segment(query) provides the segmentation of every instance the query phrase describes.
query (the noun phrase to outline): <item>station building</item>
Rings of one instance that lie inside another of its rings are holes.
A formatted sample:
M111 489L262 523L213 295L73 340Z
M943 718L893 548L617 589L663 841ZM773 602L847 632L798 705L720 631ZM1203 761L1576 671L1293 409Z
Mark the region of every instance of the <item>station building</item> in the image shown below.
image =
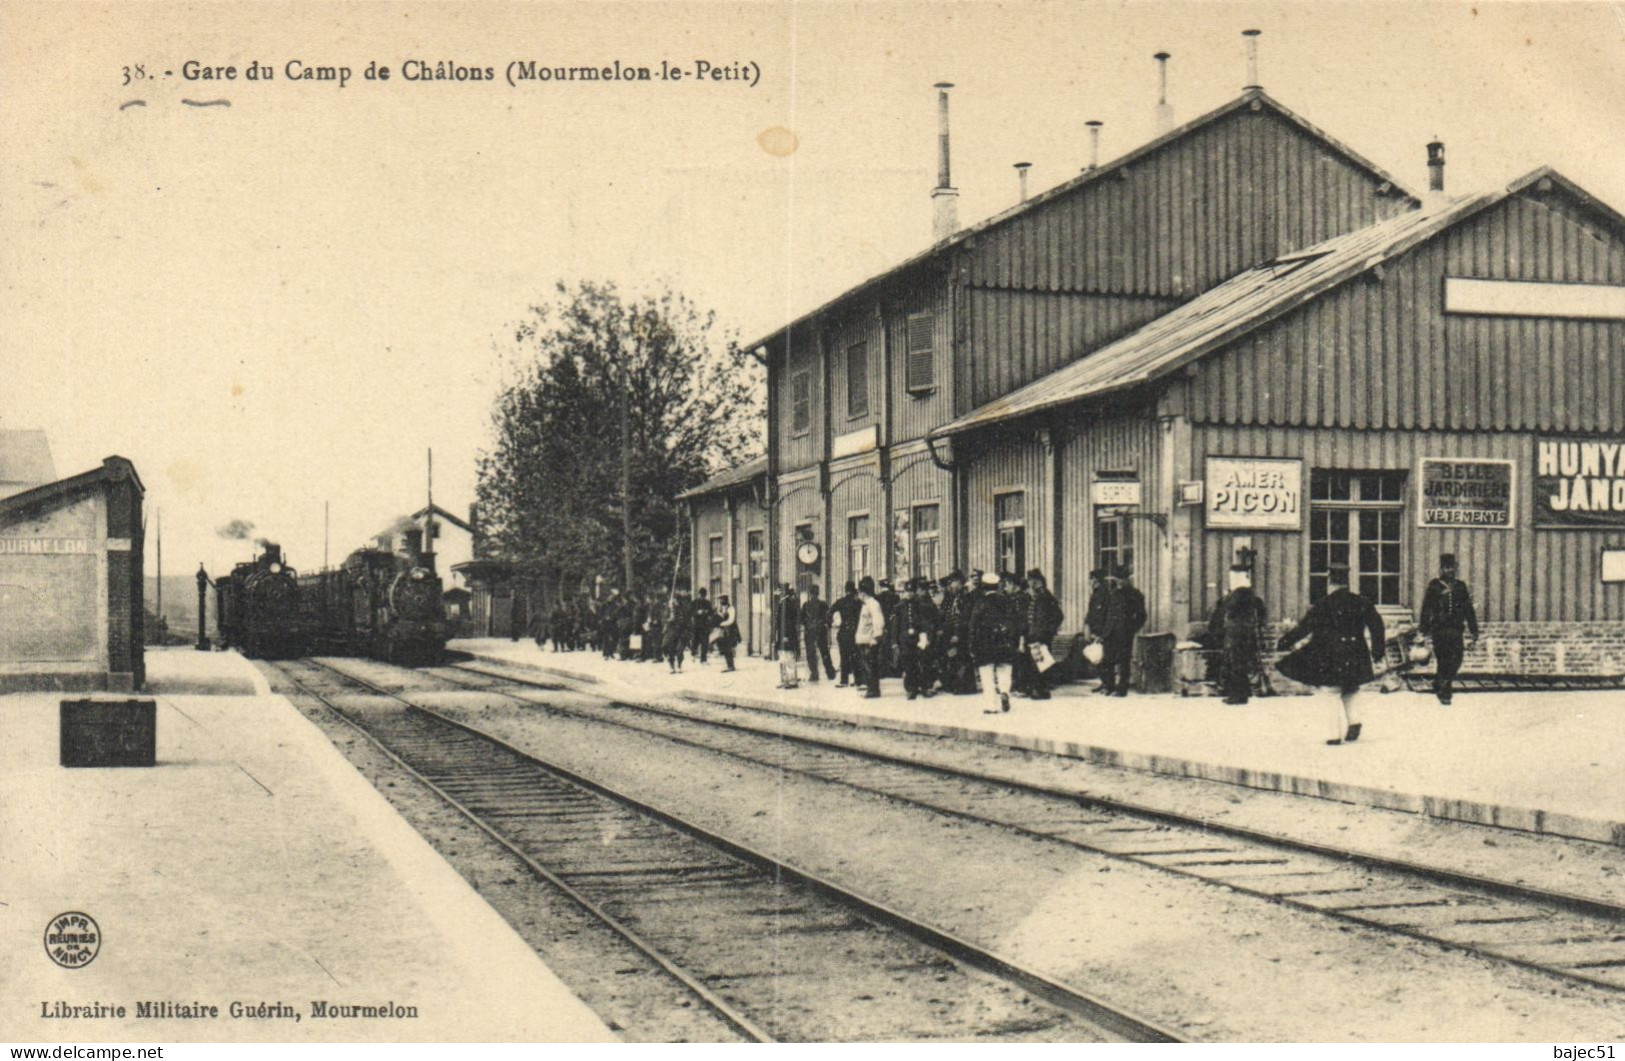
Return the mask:
M121 456L106 457L101 467L64 479L35 484L0 498L0 692L26 690L101 690L123 692L138 690L145 681L143 647L143 485L132 464Z
M694 596L703 588L714 605L725 594L736 608L743 646L749 654L764 655L770 650L773 584L768 556L772 508L767 503L767 458L759 457L719 474L678 496L687 506L690 520L689 583Z
M770 376L762 538L769 584L944 574L950 567L1045 571L1076 634L1085 610L1091 568L1130 563L1151 610L1147 630L1190 636L1212 611L1239 548L1257 552L1259 586L1274 621L1293 622L1324 589L1328 564L1349 562L1357 585L1399 621L1415 612L1442 551L1458 554L1487 634L1467 669L1625 675L1625 335L1625 227L1617 213L1549 169L1484 195L1444 198L1442 145L1429 145L1433 189L1425 198L1252 86L1233 102L967 230L954 225L944 116L935 245L766 337L757 348ZM719 532L695 521L696 567Z

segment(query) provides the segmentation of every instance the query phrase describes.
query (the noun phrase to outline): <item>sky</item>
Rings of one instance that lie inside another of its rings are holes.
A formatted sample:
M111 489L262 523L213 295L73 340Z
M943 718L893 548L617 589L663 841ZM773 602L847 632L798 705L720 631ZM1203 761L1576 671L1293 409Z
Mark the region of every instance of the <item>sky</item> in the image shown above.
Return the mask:
M1088 158L1085 120L1104 120L1103 161L1153 137L1157 50L1172 52L1169 98L1181 123L1235 98L1246 81L1240 30L1260 28L1260 79L1267 92L1412 187L1426 187L1425 142L1446 141L1450 192L1479 191L1548 163L1614 207L1625 210L1625 6L1614 4L877 3L35 4L0 0L0 405L0 428L44 428L64 477L118 454L133 459L147 488L149 574L154 510L162 509L167 571L181 574L200 561L219 574L252 549L216 531L236 519L284 545L296 568L337 561L426 497L426 453L433 448L435 502L466 514L494 400L513 361L512 325L562 281L611 280L633 295L671 286L717 314L723 330L749 342L928 245L936 164L936 81L952 80L953 175L966 225L1016 202L1015 161L1031 161L1034 193L1074 176ZM739 64L758 80L508 84L502 77L514 59L550 66ZM498 81L413 81L401 76L406 63L491 68ZM238 69L236 79L187 80L186 63ZM350 67L348 83L288 77L301 69ZM250 62L273 69L271 81L246 79ZM388 82L364 77L369 62L391 68Z

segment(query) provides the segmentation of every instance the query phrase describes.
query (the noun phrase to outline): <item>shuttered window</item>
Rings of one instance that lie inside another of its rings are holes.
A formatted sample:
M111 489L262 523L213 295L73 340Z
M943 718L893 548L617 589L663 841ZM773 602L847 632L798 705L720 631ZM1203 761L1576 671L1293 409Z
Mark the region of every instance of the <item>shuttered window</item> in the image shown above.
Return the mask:
M792 425L792 435L797 436L809 434L811 424L811 377L809 371L801 371L793 374L791 387Z
M910 315L907 320L907 389L912 392L935 389L934 315L928 313Z
M848 416L854 418L866 415L868 411L868 371L867 344L860 342L850 346L847 351Z

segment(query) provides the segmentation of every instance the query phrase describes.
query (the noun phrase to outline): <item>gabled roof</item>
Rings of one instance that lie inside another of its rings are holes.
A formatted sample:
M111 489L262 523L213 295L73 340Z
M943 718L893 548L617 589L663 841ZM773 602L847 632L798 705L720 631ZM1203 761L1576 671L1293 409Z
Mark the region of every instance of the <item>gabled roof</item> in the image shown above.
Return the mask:
M1141 385L1180 368L1373 268L1410 250L1443 231L1543 180L1562 188L1625 230L1625 219L1546 166L1498 190L1451 199L1377 223L1251 268L1149 323L1129 335L1022 388L967 413L933 432L937 436L961 433L1077 401Z
M132 463L119 455L105 458L101 467L68 478L46 483L28 490L0 499L0 518L25 518L34 513L44 511L76 498L100 483L133 480L137 490L144 494L144 487Z
M472 528L467 522L437 505L432 505L433 513L439 518L472 534ZM412 514L409 518L414 521L421 520L429 511L429 505Z
M758 477L765 476L767 469L767 456L760 456L717 474L699 485L677 495L679 499L693 498L721 492L745 484Z
M750 351L767 344L782 334L828 311L831 307L866 290L879 285L932 258L960 246L980 234L1094 182L1112 176L1199 129L1256 103L1329 147L1418 206L1422 200L1389 173L1259 89L1248 89L1235 99L1161 135L1131 151L973 225L837 295L746 347Z

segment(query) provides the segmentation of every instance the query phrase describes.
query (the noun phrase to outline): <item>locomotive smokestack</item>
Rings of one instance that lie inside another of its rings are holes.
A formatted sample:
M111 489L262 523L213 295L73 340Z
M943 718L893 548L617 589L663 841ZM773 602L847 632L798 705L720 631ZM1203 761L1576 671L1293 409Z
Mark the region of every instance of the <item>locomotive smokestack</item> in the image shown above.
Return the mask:
M421 529L416 527L410 527L402 532L402 549L403 553L414 560L421 555L422 549L423 533Z
M958 230L957 211L958 191L951 185L949 115L948 91L953 87L952 83L942 82L934 86L938 91L938 123L939 141L938 184L932 193L933 211L933 238L937 243L949 238Z

